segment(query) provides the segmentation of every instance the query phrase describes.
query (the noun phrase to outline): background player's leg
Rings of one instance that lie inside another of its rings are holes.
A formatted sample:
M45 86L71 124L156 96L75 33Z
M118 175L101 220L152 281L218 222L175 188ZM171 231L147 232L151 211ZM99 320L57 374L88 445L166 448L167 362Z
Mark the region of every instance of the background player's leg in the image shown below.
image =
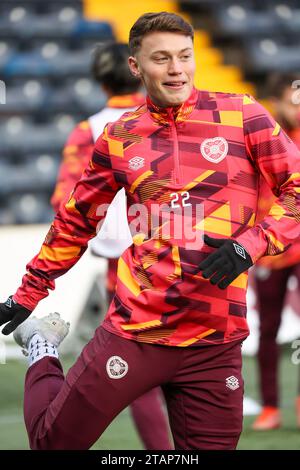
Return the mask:
M174 379L163 387L168 407L170 423L176 449L187 450L191 449L204 450L232 450L236 448L242 428L243 394L243 381L241 373L241 344L235 342L227 344L209 346L201 348L188 348L183 351L185 358Z
M281 321L282 310L287 289L287 283L291 270L289 268L278 270L272 270L266 279L260 277L258 270L256 274L256 289L257 293L260 322L260 331L258 357L258 364L263 406L275 407L279 407L278 386L278 372L279 348L276 339Z
M170 450L172 447L169 436L168 421L163 409L163 400L161 388L157 387L144 394L133 402L130 407L131 413L140 436L146 449L153 450Z

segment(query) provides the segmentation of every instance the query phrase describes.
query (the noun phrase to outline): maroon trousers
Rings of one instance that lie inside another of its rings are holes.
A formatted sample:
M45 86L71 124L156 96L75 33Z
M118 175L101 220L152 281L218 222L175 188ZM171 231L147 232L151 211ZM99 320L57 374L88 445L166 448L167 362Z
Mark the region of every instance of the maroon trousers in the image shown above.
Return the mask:
M111 422L123 409L143 394L160 385L164 392L169 414L170 424L176 449L235 449L242 429L243 381L241 374L241 343L237 342L201 347L178 348L141 343L125 339L109 332L100 326L96 331L92 340L86 345L78 359L65 378L59 361L54 358L45 357L29 368L25 380L24 415L31 449L88 449L94 444Z
M263 405L277 407L279 406L278 381L279 351L279 347L276 340L281 321L282 313L287 292L287 285L289 277L293 274L297 277L300 286L300 271L296 265L278 270L271 270L264 277L259 273L263 272L259 268L255 270L255 278L256 290L260 323L260 331L258 355L258 364L260 387Z

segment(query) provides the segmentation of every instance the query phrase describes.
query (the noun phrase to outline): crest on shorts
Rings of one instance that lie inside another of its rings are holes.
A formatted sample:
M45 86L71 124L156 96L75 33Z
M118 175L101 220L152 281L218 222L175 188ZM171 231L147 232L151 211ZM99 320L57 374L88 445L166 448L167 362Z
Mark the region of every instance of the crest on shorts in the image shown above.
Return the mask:
M129 161L129 168L135 171L143 167L144 165L144 158L136 156L136 157L131 158Z
M217 137L213 138L209 138L204 140L201 144L200 148L202 156L207 160L214 163L218 163L224 159L228 153L228 143L225 138L221 137Z
M113 356L108 359L106 366L106 370L109 377L113 379L118 379L122 378L127 374L128 370L128 363L120 357L118 356Z

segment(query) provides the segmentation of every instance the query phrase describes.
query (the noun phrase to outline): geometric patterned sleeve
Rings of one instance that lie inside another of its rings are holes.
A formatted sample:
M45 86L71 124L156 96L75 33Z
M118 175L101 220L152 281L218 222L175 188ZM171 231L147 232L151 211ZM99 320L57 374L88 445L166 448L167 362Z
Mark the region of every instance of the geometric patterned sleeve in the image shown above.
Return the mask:
M258 223L237 237L237 239L249 253L254 263L263 255L274 255L285 252L300 236L300 151L263 106L247 95L245 95L243 104L244 126L245 144L248 157L271 189L276 198L267 215Z
M13 297L15 301L31 310L35 308L39 301L49 294L48 289L55 289L55 279L68 271L80 258L87 248L88 241L96 235L97 225L105 218L105 211L120 188L116 183L111 166L110 156L108 151L107 134L105 129L103 134L99 137L90 161L81 178L77 183L67 202L61 205L38 254L26 265L27 273L23 276L22 284Z

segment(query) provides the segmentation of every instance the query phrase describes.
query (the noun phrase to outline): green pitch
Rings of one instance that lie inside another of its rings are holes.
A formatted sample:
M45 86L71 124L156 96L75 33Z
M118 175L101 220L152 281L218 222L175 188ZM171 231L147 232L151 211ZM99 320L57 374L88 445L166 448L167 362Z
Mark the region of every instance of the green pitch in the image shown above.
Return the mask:
M286 349L283 354L281 368L281 386L283 421L283 427L279 430L258 433L251 431L250 427L254 417L246 417L244 421L244 429L239 444L239 449L299 449L300 437L300 431L296 427L294 401L296 393L298 376L298 367L292 364L290 359L291 350ZM6 364L0 364L0 449L29 449L22 413L23 387L24 377L27 369L26 362L10 361ZM141 443L132 423L129 411L125 409L109 427L98 442L94 445L94 449L112 450L119 449L142 449ZM256 375L255 362L254 358L244 358L244 373L247 396L257 399ZM63 361L65 372L74 361L66 357Z

